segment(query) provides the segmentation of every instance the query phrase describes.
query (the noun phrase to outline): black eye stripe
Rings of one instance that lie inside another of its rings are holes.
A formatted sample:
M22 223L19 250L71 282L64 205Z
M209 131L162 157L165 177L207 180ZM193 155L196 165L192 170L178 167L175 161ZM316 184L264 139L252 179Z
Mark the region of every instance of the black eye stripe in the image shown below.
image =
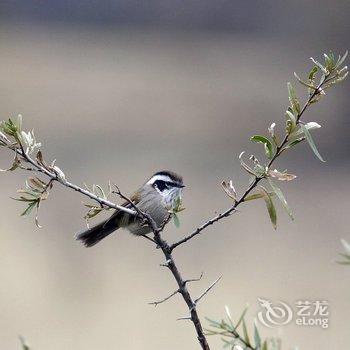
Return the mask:
M162 180L156 180L153 184L153 186L158 188L161 192L168 188L168 183Z
M167 181L161 180L157 180L153 183L153 187L157 187L161 192L167 189L174 187L182 187L181 185L174 182Z

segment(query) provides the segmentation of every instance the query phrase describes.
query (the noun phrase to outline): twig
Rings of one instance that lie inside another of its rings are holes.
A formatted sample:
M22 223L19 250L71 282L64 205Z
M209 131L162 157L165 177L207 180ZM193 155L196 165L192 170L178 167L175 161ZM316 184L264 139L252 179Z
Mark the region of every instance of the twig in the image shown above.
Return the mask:
M163 299L158 301L151 302L148 304L156 306L168 300L175 295L179 293L180 293L179 289L176 290L171 294Z
M33 159L27 154L24 151L12 148L8 148L17 153L23 159L28 163L34 166L34 170L43 174L49 177L51 181L55 181L66 187L70 188L84 195L97 202L101 205L104 205L110 208L120 210L132 215L136 215L135 211L113 203L105 199L101 198L90 192L66 180L61 178L55 173L48 170L44 167L40 165Z
M184 283L197 282L201 280L203 276L204 273L202 271L200 277L192 279L188 279L184 281Z
M178 320L176 321L187 320L191 320L191 316L184 316L176 319Z
M115 193L130 204L140 218L140 219L144 221L144 223L147 223L147 221L144 217L142 212L140 210L130 198L126 196L120 191L119 187L115 184L114 185L117 191L112 191L112 193ZM145 234L141 235L139 235L146 239L156 244L155 240ZM141 221L141 225L143 224Z
M222 277L221 275L220 277L215 280L200 296L196 299L195 299L194 303L196 304L211 290L219 281Z
M146 239L155 244L156 244L155 240L150 237L149 237L145 234L144 234L140 235L140 236Z

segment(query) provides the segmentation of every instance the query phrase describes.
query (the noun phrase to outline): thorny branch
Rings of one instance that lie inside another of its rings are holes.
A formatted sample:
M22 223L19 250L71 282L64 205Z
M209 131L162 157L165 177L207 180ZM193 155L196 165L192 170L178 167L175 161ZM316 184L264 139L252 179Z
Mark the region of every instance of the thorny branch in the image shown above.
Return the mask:
M116 193L126 200L129 200L135 210L131 210L120 206L99 197L89 191L82 188L66 180L65 177L61 171L55 172L48 169L33 159L23 149L9 148L13 151L25 161L33 166L31 170L39 172L49 177L50 181L54 181L58 182L64 186L72 189L98 202L101 206L105 206L114 209L120 209L126 211L131 214L139 216L146 221L153 231L154 237L151 241L156 243L163 253L166 261L165 265L170 271L174 277L179 287L177 292L181 294L188 307L190 314L190 318L193 323L197 333L197 337L202 349L206 350L210 349L206 339L204 333L196 308L196 304L193 300L186 285L188 281L183 279L178 269L174 259L169 245L161 236L161 232L165 226L166 222L159 228L157 226L152 217L136 208L130 199L122 194L117 186Z
M300 109L299 103L290 84L289 87L289 97L292 108L288 107L289 122L293 124L291 129L287 122L286 133L282 141L278 144L272 125L269 129L274 145L265 137L258 135L253 137L253 141L263 143L269 160L265 167L262 167L253 155L250 159L256 163L254 169L258 167L259 173L250 168L241 160L242 167L255 177L241 197L237 198L234 187L225 188L225 192L234 200L234 204L221 213L208 220L191 233L180 240L170 245L162 238L161 233L168 219L159 228L149 214L140 211L130 199L122 194L117 186L114 192L129 202L132 209L112 203L104 194L100 187L96 186L101 190L103 196L97 195L94 190L84 189L68 181L61 169L56 166L54 162L48 165L44 162L41 150L37 152L36 159L31 158L30 154L36 149L40 148L41 144L35 142L34 132L25 132L21 130L21 118L17 126L10 120L1 124L0 137L0 146L5 147L16 153L13 165L9 170L13 170L18 167L29 171L38 172L47 176L50 181L46 184L38 178L31 179L32 183L28 191L21 191L32 197L20 197L19 200L30 203L27 210L35 206L38 208L42 199L46 198L55 181L66 187L74 190L98 203L101 207L89 206L90 210L113 209L123 211L136 216L151 228L154 237L143 236L153 243L162 251L166 262L160 265L168 268L176 281L178 287L170 296L150 304L157 305L169 299L178 293L182 296L188 308L190 316L179 318L191 320L195 328L198 340L203 350L210 350L202 325L197 312L197 303L214 287L221 277L214 281L198 298L193 299L187 287L188 282L200 280L202 276L198 279L183 279L172 254L176 248L202 233L207 227L229 216L236 211L238 206L254 196L258 198L269 197L269 193L262 187L263 195L251 194L261 181L271 176L271 166L275 161L291 144L290 137L294 129L300 127L302 132L298 139L292 140L296 144L306 139L317 156L322 159L312 141L308 131L301 118L308 107L319 99L329 87L345 79L347 75L347 67L340 68L346 58L346 54L336 60L333 54L329 56L325 55L325 66L312 59L315 65L309 76L309 81L305 82L295 75L301 84L307 86L309 90L309 96L304 106ZM319 85L314 85L315 75L319 69L323 73ZM233 334L247 347L251 346L237 333ZM280 179L294 176L290 174L280 173L275 169ZM283 194L275 191L283 202ZM13 137L14 142L10 141L7 136ZM24 161L29 167L23 165L20 161ZM273 220L269 211L272 222Z

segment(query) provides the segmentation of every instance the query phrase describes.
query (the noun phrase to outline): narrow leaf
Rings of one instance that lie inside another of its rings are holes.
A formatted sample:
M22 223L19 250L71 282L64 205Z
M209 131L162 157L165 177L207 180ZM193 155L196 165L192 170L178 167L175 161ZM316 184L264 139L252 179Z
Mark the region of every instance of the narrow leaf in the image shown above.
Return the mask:
M283 193L275 184L271 179L268 179L268 181L273 190L274 191L281 202L284 208L293 221L294 219L291 209L290 209L288 204Z
M307 87L313 90L317 90L315 89L317 88L312 85L304 81L298 76L296 72L294 72L294 75L295 77L299 82L300 83L306 87Z
M180 221L178 215L175 213L173 213L173 220L176 227L177 228L181 227L180 226Z
M210 322L210 326L218 328L221 328L221 323L207 317L204 318L209 322Z
M264 194L264 198L265 202L269 215L270 219L274 229L276 230L277 228L277 215L276 210L271 197L265 188L261 186L258 186L260 187L256 190L262 191L260 192Z
M325 162L325 161L322 157L318 151L316 146L311 135L309 131L305 126L301 124L301 127L308 142L315 155L317 156L320 161Z
M254 193L256 194L247 195L249 196L245 197L244 202L245 202L258 199L264 198L265 195L261 193ZM273 196L276 194L273 192L268 192L269 196Z
M295 114L299 114L300 112L300 105L298 100L296 96L296 94L293 86L289 81L287 84L288 90L289 100L292 108Z
M255 347L256 349L260 349L261 347L261 338L257 328L256 322L254 322L254 337Z
M244 319L246 313L248 309L248 306L246 306L241 315L236 325L235 326L234 330L236 331L238 327L239 327L241 323Z
M104 191L100 185L93 185L94 191L96 195L100 198L106 199L106 196Z
M313 58L311 57L310 56L311 61L325 74L328 74L328 72L324 66Z
M346 253L350 256L350 245L345 239L341 239L341 243L343 246Z
M20 341L22 346L22 350L30 350L30 348L28 344L26 343L25 339L21 336L19 336Z
M299 138L295 140L290 142L285 148L286 149L294 147L296 145L301 142L305 140L305 137L300 137L302 138Z
M272 170L269 170L268 173L269 176L275 178L280 181L289 181L294 180L297 176L293 174L290 174L285 172L281 172L276 169Z
M244 319L243 318L242 324L244 339L246 344L250 347L250 341L247 328L246 324Z
M0 172L4 172L13 171L17 169L19 167L20 163L19 158L18 160L17 153L15 157L15 158L13 162L13 163L10 168L6 169L0 169Z
M222 181L221 185L224 191L231 199L236 200L237 196L237 194L232 182L232 180L231 180L227 183L226 181Z
M259 143L261 143L264 145L266 156L270 159L274 156L275 152L275 148L274 148L273 144L268 138L261 135L255 135L251 137L251 141Z
M20 215L23 216L28 216L35 207L37 205L37 201L33 201L35 202L31 202L28 206Z
M338 68L342 65L347 57L348 53L348 51L346 51L344 55L338 59L336 66Z
M243 150L239 156L239 158L241 165L243 168L245 170L250 174L254 176L254 180L257 175L243 160L242 158L244 153L245 153Z
M37 201L36 209L35 222L35 223L38 228L42 228L43 227L39 224L39 220L38 218L40 205L40 201L41 200Z

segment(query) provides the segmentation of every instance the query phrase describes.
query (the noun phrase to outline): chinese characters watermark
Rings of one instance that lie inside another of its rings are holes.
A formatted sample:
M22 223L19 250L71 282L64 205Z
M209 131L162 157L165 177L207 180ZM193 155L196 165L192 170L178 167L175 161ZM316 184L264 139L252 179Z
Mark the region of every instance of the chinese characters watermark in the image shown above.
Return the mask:
M267 327L272 328L283 326L289 324L294 320L294 323L298 326L317 326L326 329L329 325L329 303L324 300L317 300L313 301L307 300L299 300L295 302L294 309L289 305L282 301L278 301L278 303L274 303L269 300L261 298L257 298L262 309L258 312L257 317L260 323Z

